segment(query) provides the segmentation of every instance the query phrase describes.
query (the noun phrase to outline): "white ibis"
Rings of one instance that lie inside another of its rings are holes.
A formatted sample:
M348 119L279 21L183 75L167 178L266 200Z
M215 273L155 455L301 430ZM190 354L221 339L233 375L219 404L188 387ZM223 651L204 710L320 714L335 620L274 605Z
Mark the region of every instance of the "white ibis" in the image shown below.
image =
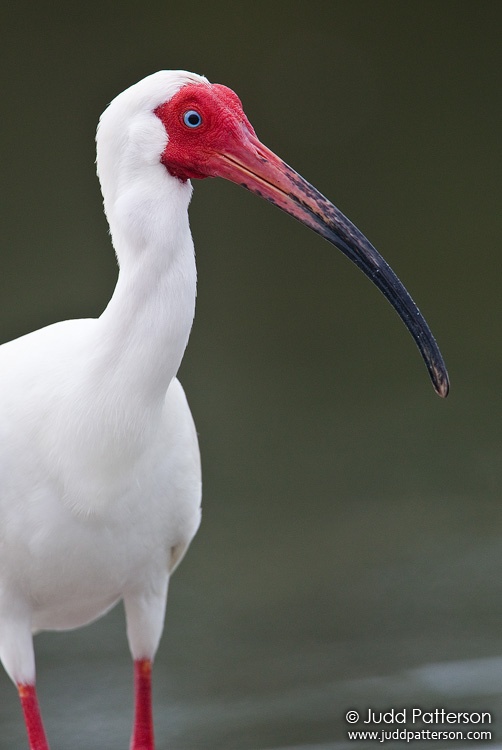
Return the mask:
M102 115L97 134L97 166L107 215L120 269L114 294L99 319L70 320L52 325L0 346L0 659L18 690L26 725L30 750L48 750L35 689L34 631L76 628L97 618L123 599L129 645L134 662L135 708L131 750L154 750L151 702L151 668L162 630L169 579L199 527L201 486L199 453L193 421L177 373L192 327L196 289L196 271L187 211L192 191L190 179L220 176L237 183L282 208L334 244L367 274L397 310L419 347L438 394L447 396L448 378L442 357L426 322L401 282L364 236L331 203L259 141L234 92L186 71L162 71L150 76L118 95Z

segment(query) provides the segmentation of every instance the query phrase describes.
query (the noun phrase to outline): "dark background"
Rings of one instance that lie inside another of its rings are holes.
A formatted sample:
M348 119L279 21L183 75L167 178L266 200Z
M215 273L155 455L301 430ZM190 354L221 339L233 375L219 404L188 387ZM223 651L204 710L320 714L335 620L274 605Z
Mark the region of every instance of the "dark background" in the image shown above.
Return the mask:
M0 258L0 337L3 341L62 318L98 316L112 294L116 273L94 167L94 132L100 112L120 90L161 68L187 68L236 89L260 138L328 196L366 233L404 281L429 321L449 366L453 390L445 403L434 394L412 340L380 294L333 248L266 203L222 180L197 181L190 215L199 269L198 309L191 339L180 373L200 434L204 475L204 525L172 584L165 633L156 663L155 706L159 750L250 750L334 748L346 742L345 711L414 706L502 712L502 507L500 501L500 261L501 5L496 2L418 2L343 0L328 2L123 2L3 3L0 12L1 143ZM127 748L131 711L130 667L121 607L102 621L74 633L39 635L37 641L39 693L53 750ZM15 691L0 672L0 750L24 747L24 731Z

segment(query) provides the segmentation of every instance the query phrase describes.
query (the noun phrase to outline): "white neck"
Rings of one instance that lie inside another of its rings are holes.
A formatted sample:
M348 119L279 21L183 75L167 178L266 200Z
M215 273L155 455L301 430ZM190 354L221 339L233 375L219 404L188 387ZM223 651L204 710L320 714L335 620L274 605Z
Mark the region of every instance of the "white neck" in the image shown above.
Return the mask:
M188 339L194 315L196 287L196 275L193 246L188 221L188 210L192 189L189 182L183 183L169 174L159 160L169 137L154 111L156 107L188 81L203 79L184 71L161 71L140 82L116 97L101 117L97 135L97 163L106 212L120 268L119 279L110 303L99 320L98 338L93 359L97 382L111 389L110 394L123 394L124 403L163 399L170 382L178 370Z
M189 227L187 210L191 194L190 183L183 184L166 173L164 167L159 164L155 175L157 179L139 184L133 182L107 212L114 244L120 263L119 277L113 296L99 320L97 347L93 358L96 375L108 384L114 394L123 393L125 399L143 403L164 398L168 385L178 370L188 339L194 316L196 288L196 272L193 245Z

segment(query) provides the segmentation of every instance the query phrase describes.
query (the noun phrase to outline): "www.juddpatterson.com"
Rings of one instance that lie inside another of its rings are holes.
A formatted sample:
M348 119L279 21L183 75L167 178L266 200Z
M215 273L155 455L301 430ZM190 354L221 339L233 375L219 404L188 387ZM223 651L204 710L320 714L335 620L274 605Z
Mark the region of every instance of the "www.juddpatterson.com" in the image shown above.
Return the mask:
M387 711L377 711L370 708L360 712L352 709L346 712L345 717L347 723L351 725L365 725L364 729L353 729L347 732L348 740L387 742L399 740L409 742L417 740L465 740L490 741L493 736L491 729L484 728L492 723L492 714L486 711L476 712L463 711L457 712L439 708L428 710L417 708L409 708L391 709ZM482 729L479 725L486 725Z

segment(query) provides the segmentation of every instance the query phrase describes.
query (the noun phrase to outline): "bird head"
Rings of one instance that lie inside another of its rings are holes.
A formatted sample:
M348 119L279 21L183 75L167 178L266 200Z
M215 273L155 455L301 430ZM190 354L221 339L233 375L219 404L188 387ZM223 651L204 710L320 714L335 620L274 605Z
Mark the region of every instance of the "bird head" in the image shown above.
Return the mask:
M246 188L285 211L333 244L363 271L391 303L412 335L422 355L437 393L445 397L449 387L447 371L438 347L426 322L409 294L394 272L363 234L322 194L269 149L261 143L244 112L238 96L226 86L210 83L203 77L182 71L163 71L145 79L118 96L102 116L98 133L98 172L117 169L117 151L128 164L127 179L134 179L135 171L145 175L149 169L151 183L159 179L159 169L169 176L172 191L184 190L191 178L222 177ZM128 127L117 132L109 124L128 122Z

